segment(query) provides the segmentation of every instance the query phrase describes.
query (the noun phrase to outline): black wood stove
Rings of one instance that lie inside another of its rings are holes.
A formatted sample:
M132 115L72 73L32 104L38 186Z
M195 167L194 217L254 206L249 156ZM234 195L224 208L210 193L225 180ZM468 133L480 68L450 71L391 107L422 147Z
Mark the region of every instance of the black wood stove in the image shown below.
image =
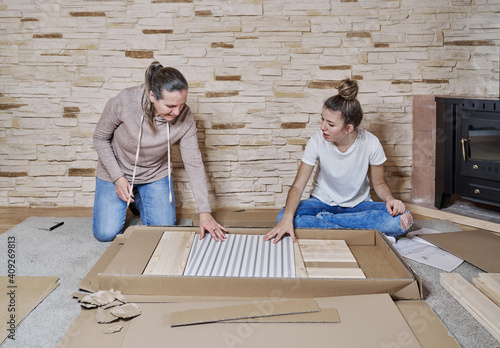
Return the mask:
M500 206L500 100L488 99L471 99L436 97L436 129L435 206L441 209L448 205L452 194L456 194L466 199L486 204Z

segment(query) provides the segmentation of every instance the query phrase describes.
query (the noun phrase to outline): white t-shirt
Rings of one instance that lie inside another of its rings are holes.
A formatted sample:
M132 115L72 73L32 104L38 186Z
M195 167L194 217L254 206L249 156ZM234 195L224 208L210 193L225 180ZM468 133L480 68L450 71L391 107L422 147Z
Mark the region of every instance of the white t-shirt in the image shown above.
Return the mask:
M340 152L336 145L323 139L322 130L313 135L308 142L302 158L303 163L314 166L318 160L318 167L316 175L314 188L312 195L327 204L332 206L353 207L366 200L371 200L369 180L367 176L369 165L380 165L386 161L385 153L377 137L364 129L360 129L356 140L346 152Z

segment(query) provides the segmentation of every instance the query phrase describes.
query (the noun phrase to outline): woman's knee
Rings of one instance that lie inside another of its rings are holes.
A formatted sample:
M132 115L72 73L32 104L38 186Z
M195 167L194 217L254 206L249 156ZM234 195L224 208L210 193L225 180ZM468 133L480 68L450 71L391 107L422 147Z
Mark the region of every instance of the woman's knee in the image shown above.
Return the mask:
M98 241L103 242L108 242L113 241L116 236L117 235L123 231L114 229L113 230L101 228L93 228L93 232L94 236Z

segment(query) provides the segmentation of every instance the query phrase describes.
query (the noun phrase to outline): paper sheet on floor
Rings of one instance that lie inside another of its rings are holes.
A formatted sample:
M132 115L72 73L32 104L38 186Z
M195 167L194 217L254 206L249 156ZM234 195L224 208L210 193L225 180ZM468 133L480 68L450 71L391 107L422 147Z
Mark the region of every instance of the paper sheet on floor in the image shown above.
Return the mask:
M411 238L401 238L394 244L393 244L397 251L403 256L410 259L442 270L447 272L451 272L460 265L464 260L418 237L417 234L438 233L442 233L442 232L424 228L413 232L407 236Z

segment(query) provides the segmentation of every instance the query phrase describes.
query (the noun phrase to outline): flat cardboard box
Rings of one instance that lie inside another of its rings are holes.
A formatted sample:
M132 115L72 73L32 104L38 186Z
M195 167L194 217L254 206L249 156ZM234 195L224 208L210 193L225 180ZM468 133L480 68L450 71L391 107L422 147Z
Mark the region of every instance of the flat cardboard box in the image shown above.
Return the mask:
M471 230L469 231L451 232L431 234L421 234L420 237L466 261L480 268L486 272L492 273L496 273L500 272L500 258L498 255L500 248L500 233L483 230Z
M456 341L452 338L429 306L424 301L399 301L395 304L388 294L345 296L315 299L321 309L336 309L341 321L331 323L305 322L283 323L276 322L260 323L223 322L177 327L171 327L171 313L193 309L221 308L229 306L246 305L249 301L240 301L161 303L140 303L141 315L126 322L122 331L108 336L103 333L106 324L97 324L94 318L95 310L83 310L60 343L59 348L70 347L138 347L147 342L148 347L219 347L223 346L260 347L280 346L293 347L329 347L333 345L341 347L420 347L460 348Z
M345 240L353 253L367 279L271 278L194 277L182 276L155 276L142 274L164 231L174 233L178 231L197 231L198 227L167 227L133 226L126 229L124 235L115 240L81 284L79 288L86 289L97 286L99 290L119 290L125 295L205 296L228 297L270 298L278 296L289 298L306 298L385 293L390 294L393 299L404 299L417 300L421 298L421 281L394 249L392 245L378 230L342 230L296 229L296 238ZM252 234L264 234L269 230L262 228L231 228L229 233Z

